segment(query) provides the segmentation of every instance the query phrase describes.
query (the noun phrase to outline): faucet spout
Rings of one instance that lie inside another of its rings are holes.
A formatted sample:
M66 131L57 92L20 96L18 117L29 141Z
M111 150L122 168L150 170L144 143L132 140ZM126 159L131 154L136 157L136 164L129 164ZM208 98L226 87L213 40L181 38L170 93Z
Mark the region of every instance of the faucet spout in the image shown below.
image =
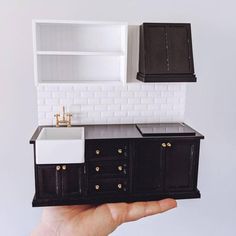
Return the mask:
M65 106L62 107L63 113L63 115L62 120L65 121Z

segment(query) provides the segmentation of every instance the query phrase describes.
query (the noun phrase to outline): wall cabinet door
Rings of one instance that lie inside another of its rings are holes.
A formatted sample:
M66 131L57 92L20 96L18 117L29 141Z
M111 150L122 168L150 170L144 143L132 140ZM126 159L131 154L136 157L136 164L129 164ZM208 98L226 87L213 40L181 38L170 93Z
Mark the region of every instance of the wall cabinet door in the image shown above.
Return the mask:
M179 25L173 26L169 25L166 29L167 38L168 56L169 73L194 73L192 59L192 55L190 29L190 25L186 24L187 25Z
M160 191L164 185L162 185L163 179L163 149L160 142L155 140L151 140L145 139L146 140L135 141L135 156L133 161L134 163L134 171L133 175L134 191L137 192L153 192Z
M147 60L146 58L147 65L147 69L148 73L152 74L171 73L193 73L192 52L190 29L190 24L151 24L144 28L144 34L146 38L146 52Z
M192 190L194 185L195 170L196 164L196 159L195 157L196 153L197 143L193 141L175 141L169 143L169 147L166 147L165 164L165 188L167 192L173 191Z
M37 175L36 190L38 198L56 198L58 195L60 191L60 177L59 173L56 168L56 165L39 165L36 167Z
M61 181L62 197L75 197L81 194L82 190L81 188L83 169L79 166L81 165L71 164L69 165L62 165L62 173L61 171L62 176Z
M167 63L166 39L166 31L165 26L160 27L152 26L148 27L144 28L144 33L147 41L146 44L146 70L147 70L149 74L166 73L168 72Z

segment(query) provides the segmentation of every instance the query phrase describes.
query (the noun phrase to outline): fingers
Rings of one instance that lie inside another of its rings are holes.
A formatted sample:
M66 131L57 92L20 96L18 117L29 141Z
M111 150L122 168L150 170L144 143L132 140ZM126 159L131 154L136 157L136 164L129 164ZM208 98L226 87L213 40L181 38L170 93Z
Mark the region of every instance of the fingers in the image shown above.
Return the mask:
M126 204L128 203L123 203L107 204L108 209L109 208L111 216L116 224L119 225L125 222L134 221L144 217L164 212L171 209L176 207L177 205L176 201L173 199L165 199L159 201L139 202L132 203Z
M176 207L177 205L176 201L172 199L165 199L163 200L158 201L142 202L132 203L128 205L128 211L125 220L125 222L134 221L140 219L140 218L156 214L161 213Z

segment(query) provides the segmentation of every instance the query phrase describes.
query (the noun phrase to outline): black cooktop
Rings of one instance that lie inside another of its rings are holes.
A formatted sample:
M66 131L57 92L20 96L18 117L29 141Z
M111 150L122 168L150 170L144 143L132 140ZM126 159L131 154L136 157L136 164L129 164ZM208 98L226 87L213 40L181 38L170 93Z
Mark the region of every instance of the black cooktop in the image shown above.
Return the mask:
M188 126L183 123L161 123L159 124L137 124L136 126L139 131L142 135L143 136L178 136L195 135L195 131Z

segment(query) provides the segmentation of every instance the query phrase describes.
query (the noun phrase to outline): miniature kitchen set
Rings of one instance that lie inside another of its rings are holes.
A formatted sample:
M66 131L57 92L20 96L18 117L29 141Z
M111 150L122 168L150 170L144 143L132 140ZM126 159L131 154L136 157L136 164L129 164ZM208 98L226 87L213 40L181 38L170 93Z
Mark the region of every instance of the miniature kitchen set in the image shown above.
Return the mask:
M33 206L47 206L85 204L96 204L110 202L125 202L157 200L169 197L177 199L200 198L200 192L197 187L200 140L205 138L201 134L184 123L185 92L186 82L196 82L193 60L191 32L190 24L184 23L144 23L139 27L129 26L125 23L115 22L88 22L36 20L33 24L35 82L37 87L38 99L38 116L39 124L30 141L34 148L35 194L33 201Z

